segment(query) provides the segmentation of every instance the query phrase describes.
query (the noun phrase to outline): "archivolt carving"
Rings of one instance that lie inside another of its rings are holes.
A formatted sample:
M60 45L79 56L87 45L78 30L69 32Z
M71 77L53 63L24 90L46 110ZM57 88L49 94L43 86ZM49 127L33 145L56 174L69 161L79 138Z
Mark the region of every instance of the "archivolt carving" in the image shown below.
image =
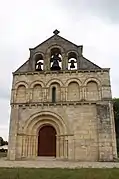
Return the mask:
M73 50L71 50L67 52L67 56L72 52L76 54L78 58L78 54L79 55L77 51Z
M44 82L38 80L33 82L32 82L30 86L30 88L34 88L35 85L41 85L42 87L46 87L45 86Z
M62 46L58 45L50 45L47 49L46 53L48 53L49 54L52 48L59 48L60 49L62 54L66 51L65 50Z
M87 86L87 83L91 81L92 81L96 82L98 86L101 86L101 81L98 79L93 77L89 77L91 78L87 78L83 83L83 86Z
M36 55L37 55L41 54L43 57L44 59L44 53L40 51L36 52L33 56L33 59L35 59Z
M64 85L62 81L58 79L53 79L49 81L48 82L46 85L47 88L50 87L51 84L54 83L58 83L60 86L61 87L65 86Z
M25 81L21 81L17 83L16 83L14 87L14 89L16 89L20 86L22 85L26 87L26 89L28 89L28 85Z
M82 82L77 78L71 78L67 80L65 85L67 88L69 84L75 82L79 84L79 88L82 84Z
M52 112L48 111L43 111L45 112L39 112L34 114L25 122L24 133L30 134L31 133L36 135L40 128L41 127L44 125L48 124L52 125L56 130L58 132L56 133L60 135L62 134L66 134L70 133L69 126L66 121L63 120L62 117Z

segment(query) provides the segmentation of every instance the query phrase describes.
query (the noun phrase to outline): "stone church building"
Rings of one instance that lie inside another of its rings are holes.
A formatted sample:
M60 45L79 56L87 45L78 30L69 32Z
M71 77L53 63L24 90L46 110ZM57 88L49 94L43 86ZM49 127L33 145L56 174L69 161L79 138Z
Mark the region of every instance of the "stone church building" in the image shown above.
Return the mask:
M113 161L117 156L116 146L115 129L112 100L110 77L110 68L101 68L87 59L83 55L83 46L79 46L67 40L59 35L59 31L55 29L53 36L34 48L30 48L30 57L20 68L13 73L13 81L11 93L11 111L9 135L8 160L34 159L40 156L52 157L56 157L56 159L64 159L84 161Z

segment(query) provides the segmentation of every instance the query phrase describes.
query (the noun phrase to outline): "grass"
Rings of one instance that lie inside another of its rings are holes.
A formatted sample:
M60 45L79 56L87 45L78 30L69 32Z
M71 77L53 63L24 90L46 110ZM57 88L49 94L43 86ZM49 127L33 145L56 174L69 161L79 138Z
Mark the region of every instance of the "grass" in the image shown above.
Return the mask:
M5 157L7 157L7 152L0 152L0 158ZM0 179L1 179L1 178L0 177Z
M93 168L86 169L80 168L82 169L37 169L15 168L0 168L0 179L119 179L119 169L114 168L112 169L91 169Z

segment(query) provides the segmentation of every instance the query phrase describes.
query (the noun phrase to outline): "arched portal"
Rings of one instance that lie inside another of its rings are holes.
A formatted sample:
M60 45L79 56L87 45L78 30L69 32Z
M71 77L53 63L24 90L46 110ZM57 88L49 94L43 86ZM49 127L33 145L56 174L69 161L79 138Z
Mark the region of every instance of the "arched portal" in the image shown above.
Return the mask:
M42 129L41 127L39 131L38 142L38 156L52 156L56 157L56 131L54 127L50 125L47 125L43 126Z

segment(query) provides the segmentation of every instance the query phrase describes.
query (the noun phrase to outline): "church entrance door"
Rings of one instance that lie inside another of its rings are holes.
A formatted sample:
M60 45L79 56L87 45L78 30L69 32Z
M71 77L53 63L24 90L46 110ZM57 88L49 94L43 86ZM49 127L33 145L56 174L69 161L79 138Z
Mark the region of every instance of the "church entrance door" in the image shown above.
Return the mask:
M38 156L56 156L56 130L54 129L55 128L49 125L45 125L47 126L43 126L39 131L38 142Z

